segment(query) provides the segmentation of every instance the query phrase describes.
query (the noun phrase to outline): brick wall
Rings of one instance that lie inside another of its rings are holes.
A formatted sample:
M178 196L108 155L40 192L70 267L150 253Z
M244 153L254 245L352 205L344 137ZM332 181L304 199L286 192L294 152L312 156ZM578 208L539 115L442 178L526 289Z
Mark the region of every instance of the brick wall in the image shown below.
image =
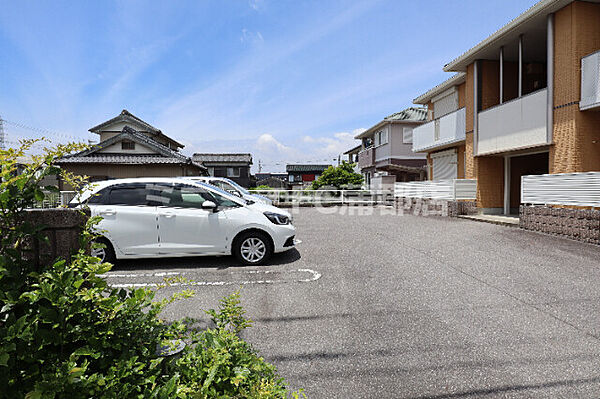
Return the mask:
M457 147L457 162L458 160L457 177L460 178L465 178L465 145L462 145Z
M465 178L470 179L475 179L475 160L473 156L473 131L466 133L465 146L465 155L466 153L465 162Z
M550 152L550 173L557 173L578 172L600 170L600 113L592 111L580 112L578 104L580 97L581 58L600 49L600 4L576 1L556 12L554 22L555 26L554 95L554 115L553 138L554 145Z
M465 107L465 93L466 83L462 83L457 87L458 95L458 104L459 108Z
M481 96L481 110L484 110L499 104L499 61L483 60L480 62L482 78L481 79L481 86L480 90Z
M503 186L504 165L502 157L485 156L475 158L476 165L477 191L477 202L479 207L486 208L503 208L504 191Z
M465 109L466 121L466 132L472 132L474 128L473 126L474 112L474 73L474 64L467 65L467 72L465 86L465 103L466 111Z

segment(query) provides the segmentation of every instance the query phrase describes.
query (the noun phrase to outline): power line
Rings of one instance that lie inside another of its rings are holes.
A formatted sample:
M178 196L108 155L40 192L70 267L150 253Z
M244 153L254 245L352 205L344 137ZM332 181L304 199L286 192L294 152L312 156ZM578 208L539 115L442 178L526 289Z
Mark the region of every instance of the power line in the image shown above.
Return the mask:
M6 124L19 128L31 131L45 135L49 135L70 140L81 141L82 139L81 137L77 137L69 134L57 132L48 129L42 128L33 127L19 122L11 121L4 119L0 119L2 121Z

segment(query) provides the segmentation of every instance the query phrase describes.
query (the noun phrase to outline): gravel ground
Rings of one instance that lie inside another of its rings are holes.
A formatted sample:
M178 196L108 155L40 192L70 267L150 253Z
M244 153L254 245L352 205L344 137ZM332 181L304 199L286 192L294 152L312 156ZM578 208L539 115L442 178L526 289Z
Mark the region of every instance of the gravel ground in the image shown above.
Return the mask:
M165 312L166 318L194 317L202 324L208 323L202 309L217 307L219 299L240 287L245 308L255 325L243 334L268 361L275 363L292 388L304 388L308 398L357 398L600 397L600 292L600 247L506 227L457 219L392 215L382 208L342 208L327 208L327 214L312 208L302 208L294 218L302 244L297 249L276 256L270 265L252 268L239 266L231 257L124 261L111 274L111 284L142 284L160 281L163 273L178 274L197 282L195 298L174 303ZM159 292L160 297L180 287L174 287Z

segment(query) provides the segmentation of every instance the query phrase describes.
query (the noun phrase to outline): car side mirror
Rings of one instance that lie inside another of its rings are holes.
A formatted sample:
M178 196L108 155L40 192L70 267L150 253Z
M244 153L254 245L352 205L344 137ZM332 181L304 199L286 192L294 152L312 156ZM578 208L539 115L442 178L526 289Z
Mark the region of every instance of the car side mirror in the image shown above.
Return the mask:
M216 211L217 207L217 205L212 201L207 201L209 200L202 202L202 209Z

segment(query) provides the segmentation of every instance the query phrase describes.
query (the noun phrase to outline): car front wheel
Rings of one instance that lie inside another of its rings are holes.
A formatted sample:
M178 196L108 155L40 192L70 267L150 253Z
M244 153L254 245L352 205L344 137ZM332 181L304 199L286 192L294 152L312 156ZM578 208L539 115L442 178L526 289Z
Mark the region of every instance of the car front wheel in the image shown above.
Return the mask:
M102 244L102 247L91 248L91 255L100 259L101 262L106 262L114 264L116 259L115 253L111 243L107 239L103 238L98 238L93 242L98 244Z
M238 260L247 265L260 265L267 261L272 255L273 251L271 242L265 234L258 232L249 232L238 237L234 246L234 254Z

